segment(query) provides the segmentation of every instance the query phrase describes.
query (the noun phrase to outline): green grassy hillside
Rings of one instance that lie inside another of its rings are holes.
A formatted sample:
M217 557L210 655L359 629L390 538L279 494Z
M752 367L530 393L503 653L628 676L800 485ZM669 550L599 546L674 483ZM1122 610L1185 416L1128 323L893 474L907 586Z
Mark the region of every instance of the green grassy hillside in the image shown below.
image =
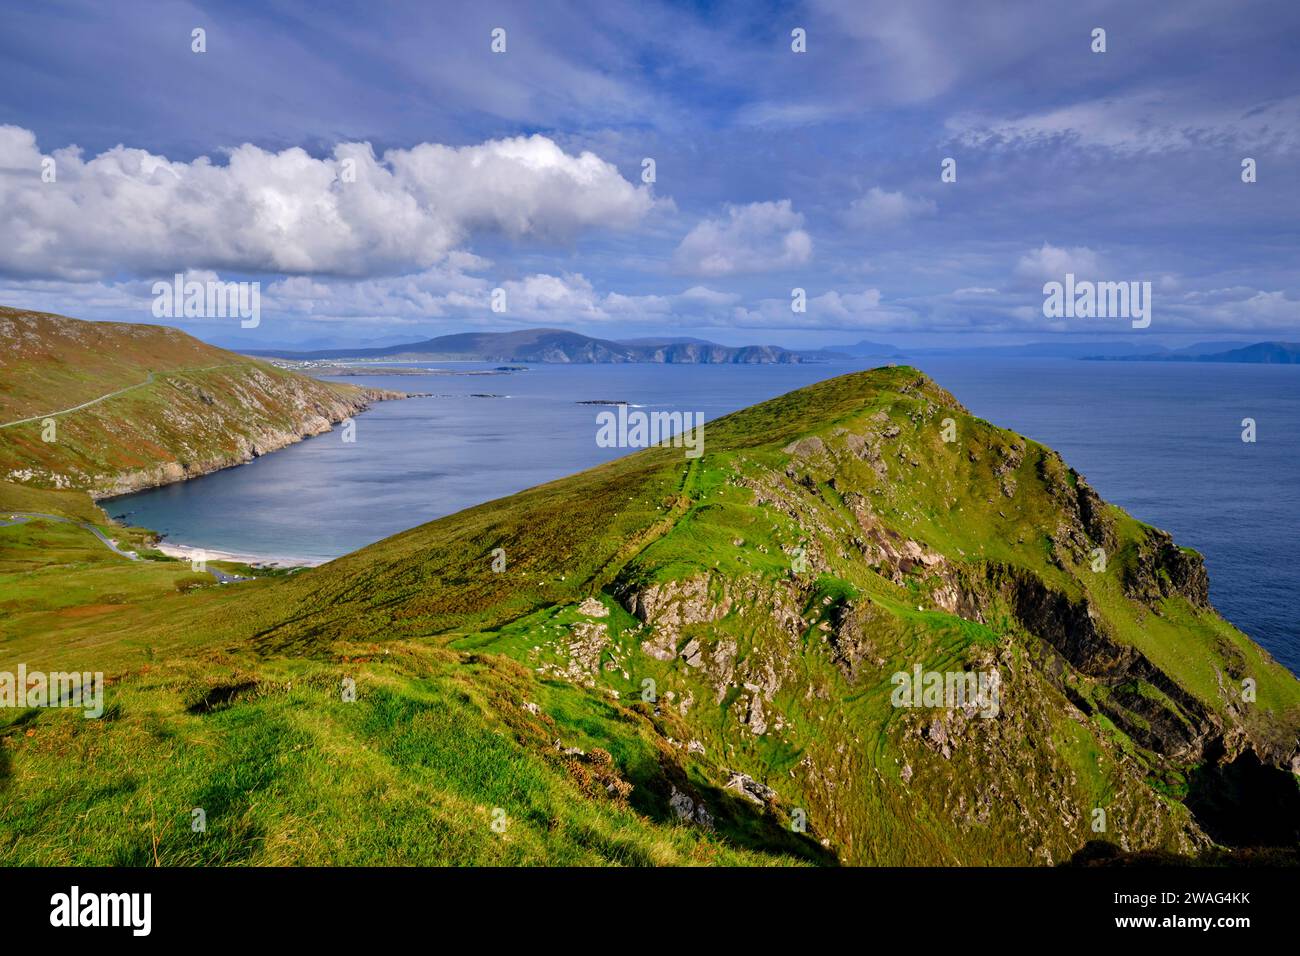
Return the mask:
M344 384L319 381L205 344L177 330L160 326L91 322L0 307L0 475L0 479L42 487L88 490L97 495L119 494L173 481L236 464L323 430L380 398L397 396Z
M702 459L659 447L411 530L319 568L227 587L145 580L113 554L81 554L65 539L59 570L0 564L0 666L101 668L113 675L108 721L64 712L26 710L0 727L0 862L210 862L1051 864L1100 839L1131 851L1201 852L1214 846L1295 843L1300 683L1212 610L1200 557L1100 499L1052 450L976 418L913 368L889 368L835 378L708 424ZM996 717L971 709L893 707L891 676L918 666L930 672L998 671L1002 684ZM72 535L71 529L0 528L8 554L48 552L18 535ZM206 810L207 832L190 831L192 808Z

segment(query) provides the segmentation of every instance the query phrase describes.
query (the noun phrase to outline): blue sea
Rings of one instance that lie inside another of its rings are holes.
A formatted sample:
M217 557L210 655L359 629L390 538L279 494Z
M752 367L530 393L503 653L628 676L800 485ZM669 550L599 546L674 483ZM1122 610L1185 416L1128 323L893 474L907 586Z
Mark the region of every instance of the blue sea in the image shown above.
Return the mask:
M595 445L597 408L578 401L624 401L650 409L701 412L709 419L867 364L841 363L782 366L617 365L542 365L504 375L373 375L343 381L439 396L378 404L355 420L355 442L343 442L341 428L256 460L247 465L105 503L109 513L163 533L174 543L270 558L327 560L423 522L574 472L628 452ZM1294 551L1300 543L1300 366L1112 362L1036 359L939 359L913 361L978 415L1056 448L1105 498L1205 554L1215 607L1292 670L1300 674L1300 563ZM1256 421L1257 442L1241 441L1243 418ZM491 369L489 365L454 363L438 367L462 372Z

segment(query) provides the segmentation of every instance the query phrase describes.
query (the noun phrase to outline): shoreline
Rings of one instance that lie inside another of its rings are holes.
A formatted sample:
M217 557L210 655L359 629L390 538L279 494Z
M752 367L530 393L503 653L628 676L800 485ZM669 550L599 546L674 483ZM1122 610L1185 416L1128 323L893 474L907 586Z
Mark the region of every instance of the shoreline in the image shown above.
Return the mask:
M329 559L294 557L279 555L255 555L241 552L171 543L160 540L152 546L167 556L187 561L197 558L208 561L226 561L244 564L254 568L285 569L304 567L317 567L326 563Z
M361 393L354 399L341 399L341 408L332 409L330 415L320 417L315 421L301 421L293 427L265 433L257 441L247 440L244 447L233 453L203 462L182 464L174 460L116 475L112 486L97 485L84 489L96 504L212 474L223 470L248 464L257 459L308 439L332 432L335 426L352 416L362 414L379 402L431 397L430 393L412 393L351 386Z

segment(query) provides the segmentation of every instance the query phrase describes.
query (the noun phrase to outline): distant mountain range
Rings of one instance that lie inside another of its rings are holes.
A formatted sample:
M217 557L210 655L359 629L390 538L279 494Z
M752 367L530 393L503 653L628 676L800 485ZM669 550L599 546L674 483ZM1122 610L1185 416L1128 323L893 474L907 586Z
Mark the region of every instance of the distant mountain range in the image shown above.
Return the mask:
M958 347L911 347L905 348L867 340L851 345L837 345L829 347L836 353L857 358L887 359L895 361L932 357L955 358L968 357L991 358L1059 358L1066 359L1128 357L1134 358L1160 348L1147 342L1139 343L1128 341L1081 341L1068 339L1060 341L1048 341L1009 345L981 345ZM1221 343L1214 348L1222 349L1247 343Z
M637 339L622 341L600 339L560 329L530 329L503 333L481 332L450 334L419 342L373 348L303 351L281 350L244 350L247 355L305 361L472 361L554 363L792 364L810 361L822 361L840 357L831 352L790 350L766 345L732 347L697 339Z
M1142 341L1044 341L1024 344L959 348L903 348L869 340L821 349L795 350L773 345L728 346L695 337L646 337L617 340L597 338L566 330L541 328L507 332L474 332L445 335L417 342L389 344L383 346L305 350L280 348L238 351L251 356L326 362L469 361L577 364L609 363L712 364L790 364L856 359L902 362L926 357L1050 358L1104 361L1165 361L1294 364L1300 361L1300 344L1280 342L1204 342L1175 349Z
M1300 361L1300 344L1280 342L1251 343L1234 341L1204 342L1177 348L1121 340L1117 341L1051 341L1012 345L957 348L900 348L870 341L863 341L853 345L832 347L835 353L860 358L886 358L899 361L930 357L1031 358L1079 359L1097 361L1157 361L1294 364Z
M891 358L900 357L905 353L895 346L865 340L851 345L839 345L831 346L830 350L841 355L855 357L867 357L871 358L886 357Z
M1272 342L1262 342L1220 351L1199 351L1201 347L1157 353L1125 356L1088 356L1093 360L1114 361L1214 362L1219 363L1282 364L1300 364L1300 343Z

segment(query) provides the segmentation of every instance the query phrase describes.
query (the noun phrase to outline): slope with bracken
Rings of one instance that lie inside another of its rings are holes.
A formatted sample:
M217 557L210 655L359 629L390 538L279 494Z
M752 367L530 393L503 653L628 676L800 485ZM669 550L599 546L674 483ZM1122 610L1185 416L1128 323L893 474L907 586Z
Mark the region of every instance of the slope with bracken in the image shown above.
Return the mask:
M43 487L82 489L99 496L118 494L188 478L245 461L322 431L375 401L401 394L323 382L210 346L174 329L160 326L85 321L0 307L0 479Z
M346 796L358 802L357 841L388 839L387 798L408 827L432 820L438 837L412 837L402 857L416 860L754 862L757 858L874 864L1055 863L1097 839L1127 849L1198 853L1214 846L1294 845L1300 820L1300 682L1212 610L1200 557L1104 501L1050 449L974 417L916 369L896 367L834 378L708 424L703 458L660 447L416 528L309 572L240 587L236 595L200 591L132 608L129 629L64 621L65 642L115 655L121 715L105 732L53 721L11 751L11 794L32 794L57 753L112 752L101 773L162 781L177 805L202 798L203 775L154 760L128 742L269 735L268 719L294 728L294 751L264 758L248 748L235 764L247 781L276 791L282 803L227 793L227 826L254 834L218 857L256 862L319 859L338 839L307 823ZM975 707L895 707L893 675L922 671L999 673L1000 704L988 718ZM137 790L107 795L89 780L69 799L79 810L144 814ZM68 830L23 817L42 832L25 859L44 859ZM498 809L522 843L503 849L485 826ZM214 859L178 837L166 844L174 861ZM358 700L340 706L329 688L354 680ZM45 644L40 650L52 662L75 657ZM328 857L376 862L354 848ZM523 784L509 774L539 767Z

